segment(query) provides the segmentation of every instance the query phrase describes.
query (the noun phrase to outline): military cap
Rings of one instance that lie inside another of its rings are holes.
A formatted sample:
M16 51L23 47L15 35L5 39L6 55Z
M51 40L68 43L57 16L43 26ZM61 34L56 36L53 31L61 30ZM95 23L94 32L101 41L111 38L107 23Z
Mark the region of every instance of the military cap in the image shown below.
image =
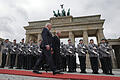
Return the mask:
M71 39L68 39L68 41L71 41Z
M90 39L90 41L95 41L92 39Z
M78 40L81 41L83 41L83 39Z

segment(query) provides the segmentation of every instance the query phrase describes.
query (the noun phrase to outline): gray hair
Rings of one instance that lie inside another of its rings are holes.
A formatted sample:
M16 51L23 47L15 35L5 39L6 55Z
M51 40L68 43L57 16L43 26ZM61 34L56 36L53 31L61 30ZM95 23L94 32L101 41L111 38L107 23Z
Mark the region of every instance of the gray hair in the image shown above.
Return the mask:
M46 27L49 25L53 25L50 23L46 23L45 26Z

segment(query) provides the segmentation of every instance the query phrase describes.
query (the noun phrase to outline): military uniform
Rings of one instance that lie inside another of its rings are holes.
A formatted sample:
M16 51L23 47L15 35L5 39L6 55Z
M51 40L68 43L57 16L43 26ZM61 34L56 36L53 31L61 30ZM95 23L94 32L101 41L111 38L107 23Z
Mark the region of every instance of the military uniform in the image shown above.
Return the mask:
M112 74L112 63L110 51L111 50L113 49L106 43L101 43L99 47L99 53L101 57L100 58L101 65L102 67L103 73L108 74Z
M77 49L76 50L78 54L80 65L81 73L86 73L86 58L87 50L87 46L85 44L81 43L80 42L77 46Z
M26 54L25 49L26 51L26 44L21 42L19 45L18 51L19 50L17 57L17 68L15 69L19 69L23 68L23 67L25 60L24 55Z
M2 57L2 62L0 67L3 68L4 68L4 67L6 63L7 54L9 53L10 49L10 44L11 43L7 42L4 41L1 45Z
M10 61L9 68L11 68L11 69L15 66L16 58L16 54L20 52L18 52L18 47L19 47L17 43L12 43L10 49L11 49L10 52Z
M66 46L67 52L66 57L67 57L68 71L69 72L76 72L76 59L75 50L75 46L71 43L70 43Z
M62 63L61 66L64 72L65 71L66 71L67 66L66 61L66 52L67 54L66 45L65 44L61 44L60 46L60 50L61 60Z
M27 61L28 49L28 44L25 44L24 54L23 58L24 60L23 65L23 69L27 69Z
M34 49L34 45L35 44L32 43L28 44L27 51L27 56L26 54L27 62L27 70L31 70L32 69L34 60L33 61Z
M98 66L99 68L98 56L99 56L98 51L98 46L97 45L93 43L89 43L88 46L88 51L90 59L91 65L91 67L93 71L93 73L98 74L98 68L99 70Z

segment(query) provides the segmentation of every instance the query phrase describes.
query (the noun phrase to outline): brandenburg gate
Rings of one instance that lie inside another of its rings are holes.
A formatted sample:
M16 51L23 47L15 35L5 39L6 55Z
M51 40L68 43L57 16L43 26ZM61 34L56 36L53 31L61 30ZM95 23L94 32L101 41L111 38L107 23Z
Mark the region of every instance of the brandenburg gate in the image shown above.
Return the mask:
M26 43L30 41L28 40L39 41L41 38L42 40L41 35L42 29L45 25L45 24L49 22L50 23L53 25L51 32L54 34L57 31L61 31L62 35L61 33L61 38L70 38L74 44L75 42L75 38L79 37L83 37L84 43L87 44L88 44L88 37L94 37L92 36L96 37L96 38L98 42L99 43L102 38L106 38L104 36L103 30L103 26L105 19L101 19L101 17L100 19L101 15L93 15L91 16L85 16L79 17L67 16L53 17L48 20L38 21L29 22L29 26L26 26L24 27L26 31Z
M67 38L71 39L72 43L75 43L75 38L79 37L83 37L83 40L86 45L88 44L88 37L94 37L92 36L96 37L98 44L102 38L106 38L104 36L103 30L103 26L105 19L101 19L101 17L100 19L101 15L93 15L91 16L85 16L79 17L67 16L53 17L48 20L41 21L37 21L29 22L29 26L26 26L24 27L26 31L26 43L27 43L30 41L28 40L39 41L41 38L42 40L41 35L42 29L45 25L47 23L51 23L53 26L51 31L53 34L54 35L56 31L61 31L61 38ZM90 64L89 57L88 54L86 59L87 67L90 68Z

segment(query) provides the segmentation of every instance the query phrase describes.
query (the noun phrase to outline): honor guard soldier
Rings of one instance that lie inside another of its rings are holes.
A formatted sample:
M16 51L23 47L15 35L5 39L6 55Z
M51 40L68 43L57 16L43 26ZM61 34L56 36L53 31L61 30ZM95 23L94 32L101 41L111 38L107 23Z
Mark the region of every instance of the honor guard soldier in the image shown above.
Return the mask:
M34 44L32 40L31 39L28 45L27 58L27 70L31 70L32 69L32 65L34 60L33 61L34 48Z
M26 54L25 49L26 51L26 47L24 46L26 46L24 42L24 39L22 39L19 45L19 49L18 47L19 52L17 56L17 68L15 69L22 69L24 64L24 60L25 62L24 58L25 60L24 55Z
M32 68L33 68L37 60L37 59L39 56L40 55L38 51L40 51L41 53L39 46L38 48L38 44L36 43L34 43L32 51Z
M13 69L13 68L15 65L16 59L16 55L18 52L18 47L19 47L17 43L16 44L16 39L14 39L12 44L11 45L10 50L11 48L10 53L10 61L9 68L12 69Z
M95 43L94 45L94 41L95 40L91 39L89 44L88 45L88 51L90 59L91 65L91 67L93 71L92 73L94 74L98 74L98 68L99 70L98 66L99 68L98 55L99 57L98 51L98 47Z
M25 46L24 51L24 58L23 56L24 60L23 65L23 69L27 69L27 63L28 65L27 60L28 50L29 46L28 48L28 43L25 43L25 44L24 48Z
M78 43L76 51L78 54L80 65L81 74L82 73L86 73L86 58L87 50L87 46L83 43L83 39L80 39L79 41L79 45Z
M36 57L36 62L37 60L40 56L42 54L42 50L40 46L41 46L41 42L43 41L39 40L39 42L37 46L36 47L36 55L35 53Z
M6 39L5 41L1 43L1 47L2 55L2 62L0 68L4 68L6 63L7 54L9 53L10 47L9 39Z
M63 44L63 41L60 46L60 51L62 64L61 64L63 71L66 71L67 66L66 61L66 52L67 54L66 46L67 45Z
M68 44L66 48L67 48L67 60L68 68L68 72L76 72L76 61L75 48L74 43L73 45L70 38L68 41Z
M109 45L106 39L102 39L99 47L99 53L101 56L100 60L103 72L103 73L108 74L109 74L113 75L112 70L112 63L111 56L111 52L110 52L112 49Z

